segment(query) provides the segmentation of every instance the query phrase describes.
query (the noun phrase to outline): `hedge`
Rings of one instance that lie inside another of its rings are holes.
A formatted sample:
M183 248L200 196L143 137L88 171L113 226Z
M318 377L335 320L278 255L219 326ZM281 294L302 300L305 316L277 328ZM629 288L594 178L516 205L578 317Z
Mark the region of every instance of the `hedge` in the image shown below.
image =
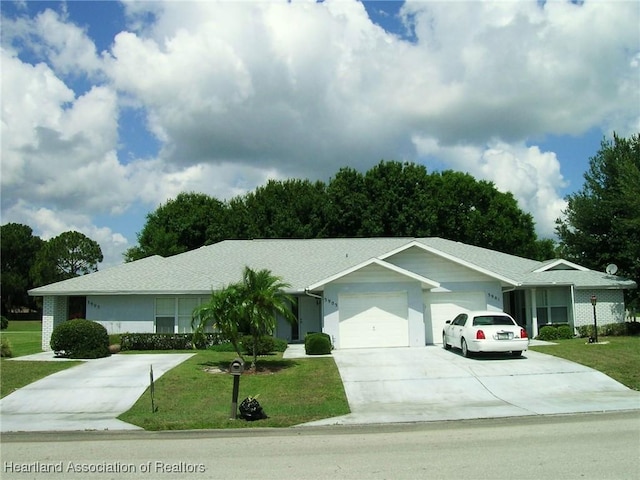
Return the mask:
M615 336L640 335L640 322L632 321L634 322L609 323L611 324L598 325L598 336ZM590 324L590 325L577 326L578 335L581 337L590 337L594 336L594 326Z
M122 351L133 350L185 350L194 348L192 333L179 334L163 333L123 333L120 337L120 345ZM224 339L217 333L206 333L203 340L196 343L195 348L201 349L224 343Z

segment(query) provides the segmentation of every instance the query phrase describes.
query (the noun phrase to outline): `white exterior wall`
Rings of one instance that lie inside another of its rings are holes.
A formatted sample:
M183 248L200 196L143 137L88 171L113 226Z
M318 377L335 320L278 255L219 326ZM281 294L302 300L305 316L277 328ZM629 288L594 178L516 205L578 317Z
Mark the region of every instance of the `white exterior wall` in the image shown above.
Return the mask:
M602 325L614 323L621 323L625 321L624 294L622 290L580 290L576 289L575 294L574 327L585 325L593 325L594 321L593 312L593 307L590 300L591 295L595 294L597 298L596 311L597 321L598 325Z
M50 296L44 296L43 301L42 332L41 346L43 351L51 351L50 343L52 333L55 327L68 319L68 297Z
M119 296L87 296L87 319L94 321L103 325L109 334L124 333L154 333L155 303L156 296L132 295L121 295Z

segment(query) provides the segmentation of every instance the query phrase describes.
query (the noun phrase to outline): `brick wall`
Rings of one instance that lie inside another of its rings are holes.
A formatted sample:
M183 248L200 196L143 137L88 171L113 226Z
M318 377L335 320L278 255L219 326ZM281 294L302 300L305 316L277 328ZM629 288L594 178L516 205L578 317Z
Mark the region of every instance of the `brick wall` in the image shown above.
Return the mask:
M599 325L624 322L625 318L624 301L624 295L622 290L575 290L575 326L586 325L593 325L594 321L593 308L590 298L594 293L597 297L596 312L598 326Z
M46 296L43 299L42 331L42 347L43 351L51 351L50 340L54 327L67 320L68 312L68 297Z

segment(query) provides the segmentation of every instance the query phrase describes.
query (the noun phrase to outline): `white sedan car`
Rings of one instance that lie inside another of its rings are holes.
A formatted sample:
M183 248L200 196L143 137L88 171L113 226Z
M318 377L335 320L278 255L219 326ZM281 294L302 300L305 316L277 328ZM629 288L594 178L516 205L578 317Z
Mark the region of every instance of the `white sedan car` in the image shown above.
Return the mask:
M474 311L458 315L453 321L447 321L443 331L443 344L445 349L449 349L453 346L461 349L463 356L468 357L471 352L510 352L514 357L518 357L528 348L529 342L526 330L517 324L515 320L506 313L491 311Z

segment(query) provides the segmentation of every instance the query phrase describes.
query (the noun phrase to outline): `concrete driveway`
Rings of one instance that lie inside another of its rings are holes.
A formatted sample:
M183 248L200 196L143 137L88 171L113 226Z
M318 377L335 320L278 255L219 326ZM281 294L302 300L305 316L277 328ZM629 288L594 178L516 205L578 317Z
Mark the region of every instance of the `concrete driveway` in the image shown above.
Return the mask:
M337 350L332 353L341 374L352 414L313 422L309 425L394 423L576 413L640 409L640 392L634 391L593 369L555 357L531 351L525 352L523 357L517 359L504 356L492 356L465 358L455 351L447 351L439 346L429 346L422 348L394 348Z
M120 421L116 417L130 408L144 392L150 383L150 368L153 368L154 380L166 372L189 358L193 354L142 354L130 355L120 354L101 359L87 360L82 364L48 376L14 392L0 400L0 430L4 432L33 431L121 430L139 429L139 427ZM11 361L50 361L55 360L51 351L30 356L19 357Z

